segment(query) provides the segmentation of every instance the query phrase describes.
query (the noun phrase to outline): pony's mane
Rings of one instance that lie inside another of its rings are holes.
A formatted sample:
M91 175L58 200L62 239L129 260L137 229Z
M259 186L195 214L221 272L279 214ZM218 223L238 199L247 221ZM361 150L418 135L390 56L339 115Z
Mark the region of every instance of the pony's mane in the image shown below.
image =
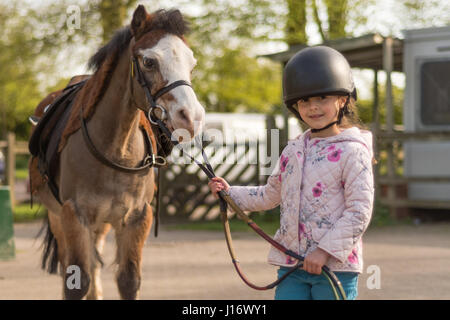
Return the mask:
M123 51L127 48L132 38L132 34L129 25L118 30L110 41L102 47L89 59L88 64L89 69L93 69L95 71L99 70L103 63L109 55L113 54L117 57L119 57Z
M150 18L145 25L143 30L143 34L151 31L162 30L168 33L181 37L189 31L188 23L183 17L178 9L164 10L166 9L160 9L150 15ZM89 60L88 65L89 69L93 69L95 71L99 70L102 65L107 58L109 56L113 54L116 58L120 57L122 52L127 48L133 36L130 27L126 26L118 30L110 41L98 50Z

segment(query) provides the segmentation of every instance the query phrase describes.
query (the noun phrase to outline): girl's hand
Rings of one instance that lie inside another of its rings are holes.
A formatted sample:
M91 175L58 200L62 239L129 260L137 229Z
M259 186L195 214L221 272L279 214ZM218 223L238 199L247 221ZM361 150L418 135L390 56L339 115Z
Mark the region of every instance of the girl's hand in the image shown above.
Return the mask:
M223 190L225 190L227 193L230 187L230 186L223 178L219 177L214 177L216 178L212 178L209 182L208 185L215 198L218 199L218 195L217 193Z
M309 273L313 274L320 275L322 271L322 267L325 265L327 261L330 256L327 252L319 248L316 248L316 249L309 254L308 254L304 260L303 267L303 269Z

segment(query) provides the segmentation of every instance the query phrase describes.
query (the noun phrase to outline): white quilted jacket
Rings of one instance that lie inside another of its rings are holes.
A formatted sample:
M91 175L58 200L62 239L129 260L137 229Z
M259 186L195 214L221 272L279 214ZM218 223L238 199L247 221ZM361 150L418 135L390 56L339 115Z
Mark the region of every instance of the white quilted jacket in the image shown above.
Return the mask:
M326 265L333 271L347 271L361 273L363 268L362 249L362 235L368 226L372 212L374 192L372 166L372 136L370 132L351 127L332 137L310 139L310 129L295 140L291 140L283 151L274 173L269 177L266 185L254 187L234 186L230 188L229 192L234 201L245 211L261 211L271 209L280 204L280 227L273 238L292 251L305 256L319 246L331 255ZM268 258L269 263L282 266L294 265L296 261L275 248L271 248Z

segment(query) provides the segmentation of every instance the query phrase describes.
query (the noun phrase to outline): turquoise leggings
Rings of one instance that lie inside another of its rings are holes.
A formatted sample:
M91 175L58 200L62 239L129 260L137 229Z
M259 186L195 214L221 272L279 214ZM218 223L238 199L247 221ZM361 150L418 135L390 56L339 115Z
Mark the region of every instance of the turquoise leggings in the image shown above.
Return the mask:
M324 275L316 275L310 274L300 268L290 275L276 287L275 296L275 300L335 300L335 296L328 280ZM340 281L345 292L348 300L355 300L358 293L357 289L358 285L358 273L350 272L334 272ZM278 271L278 279L290 269L286 267L281 267Z

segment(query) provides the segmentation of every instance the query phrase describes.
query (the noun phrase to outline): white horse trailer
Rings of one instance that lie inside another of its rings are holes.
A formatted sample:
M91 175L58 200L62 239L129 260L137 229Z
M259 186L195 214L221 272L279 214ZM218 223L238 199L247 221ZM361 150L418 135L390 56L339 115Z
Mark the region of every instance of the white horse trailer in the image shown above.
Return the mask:
M450 26L445 27L403 31L404 37L404 58L403 67L406 78L404 97L404 107L403 112L405 131L410 132L450 131ZM437 142L430 141L422 142L405 142L404 149L404 176L417 177L431 176L436 177L450 176L450 142L443 141ZM411 200L450 200L450 183L419 183L415 182L408 185L408 195Z

